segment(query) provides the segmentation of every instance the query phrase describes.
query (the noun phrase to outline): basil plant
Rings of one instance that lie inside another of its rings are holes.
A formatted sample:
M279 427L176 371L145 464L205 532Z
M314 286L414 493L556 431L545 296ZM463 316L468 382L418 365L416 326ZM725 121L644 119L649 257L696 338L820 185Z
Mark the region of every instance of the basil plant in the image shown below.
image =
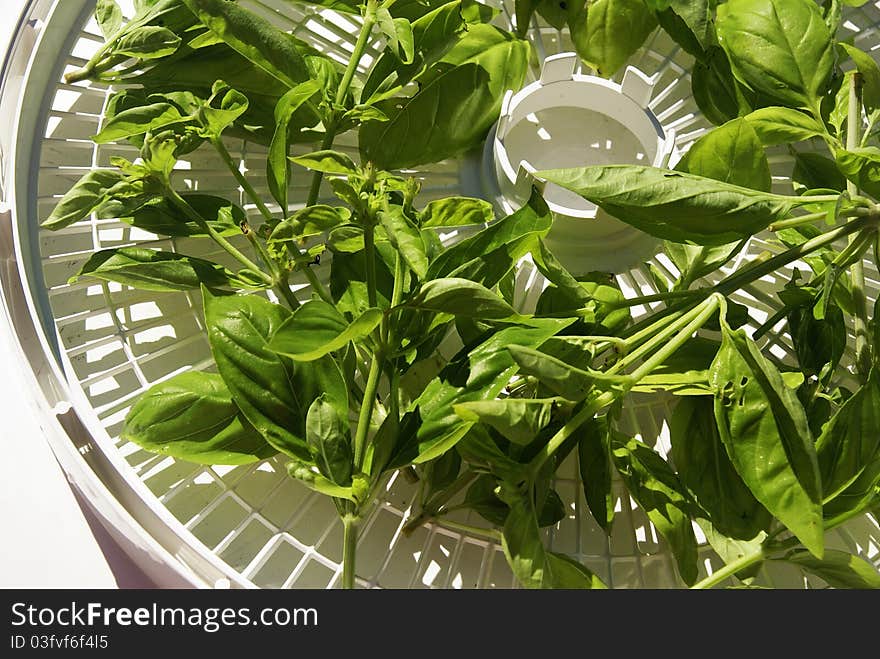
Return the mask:
M89 172L62 198L43 226L53 231L94 216L118 219L156 235L213 241L228 257L226 265L175 252L130 246L95 252L77 275L157 292L198 291L215 368L178 374L141 394L127 415L121 437L157 453L206 464L243 464L281 455L292 478L332 499L344 530L341 586L355 587L358 526L391 473L400 470L419 484L405 532L430 522L497 540L520 584L536 588L604 588L607 584L576 557L548 550L543 531L570 515L554 486L563 461L576 460L589 516L608 534L614 523L613 481L620 479L672 551L681 583L695 587L759 585L762 565L790 563L835 587L879 587L878 569L862 557L825 545L827 532L864 513L877 515L880 493L880 329L866 294L866 261L876 265L880 216L880 71L871 56L840 36L841 6L836 0L582 0L571 3L516 0L512 32L498 27L495 10L471 0L317 0L314 4L352 15L361 31L347 64L340 64L236 2L220 0L140 0L128 21L113 0L98 0L95 15L106 42L68 81L94 80L114 87L96 143L131 142L140 156ZM478 149L498 115L505 92L523 86L533 54L529 25L564 28L587 69L612 77L660 29L689 54L694 101L716 127L700 137L673 170L623 164L540 171L537 177L575 192L629 225L659 238L678 275L674 281L657 272L655 295L626 299L608 272L573 277L543 243L554 219L536 186L528 202L508 217L495 217L491 203L457 196L421 202L419 181L404 172ZM253 222L239 204L182 187L174 164L196 149L215 149L260 219ZM633 394L675 400L668 455L624 432L620 419ZM802 263L774 294L772 316L758 321L729 296ZM268 195L261 195L228 151L227 137L264 145ZM523 309L514 284L519 261L532 261L546 284L534 308ZM787 149L793 160L790 189L773 188L767 149ZM713 278L758 232L775 251ZM763 336L784 324L793 358L782 361L769 351ZM711 574L701 571L696 527L725 565ZM333 148L337 136L353 130L358 136L359 159ZM486 525L466 526L449 516L462 509L473 510ZM294 180L308 181L305 199L289 195ZM650 303L653 310L635 322L629 308ZM438 350L445 341L461 347L449 360ZM366 47L378 38L383 50L367 62ZM449 243L440 237L451 228L467 237ZM304 277L310 286L294 291L293 277Z

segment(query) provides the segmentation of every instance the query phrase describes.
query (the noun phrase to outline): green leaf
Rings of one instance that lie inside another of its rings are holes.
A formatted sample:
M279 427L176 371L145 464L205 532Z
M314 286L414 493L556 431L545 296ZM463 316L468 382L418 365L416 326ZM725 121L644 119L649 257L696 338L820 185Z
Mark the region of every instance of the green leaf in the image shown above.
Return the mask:
M83 276L115 282L138 289L160 292L168 292L198 289L201 284L214 288L234 286L239 283L234 273L215 263L177 253L160 251L138 247L128 247L97 251L70 280L71 284Z
M161 196L131 210L123 203L106 202L97 213L100 218L117 218L131 225L156 234L174 237L207 237L208 233L197 223L186 216L173 204ZM180 196L217 233L226 236L241 235L240 225L247 217L242 208L222 197L197 193L185 193Z
M526 445L534 440L542 429L549 425L554 409L559 403L554 399L532 399L506 398L498 400L471 401L453 405L454 412L465 421L476 423L484 423L493 427L512 443Z
M361 487L356 488L356 484L363 486L363 481L358 477L354 477L352 486L340 486L321 474L316 467L305 461L294 459L286 464L289 475L302 484L312 490L330 497L349 500L355 503L361 503L358 496L361 492Z
M246 113L249 107L249 101L246 96L239 91L233 89L225 82L218 80L213 84L211 97L208 103L202 106L200 110L200 117L204 127L205 136L219 137L230 126Z
M608 421L606 417L594 417L588 421L577 431L578 439L578 466L586 502L595 520L606 532L610 532L614 516L614 499L612 489L612 467Z
M598 372L593 373L570 365L558 359L538 350L524 346L510 345L508 350L512 358L519 368L520 373L534 377L554 393L568 400L576 402L583 400L602 379L602 374Z
M494 220L494 212L491 204L485 200L466 197L448 197L429 202L419 215L422 228L463 226L477 224L488 224Z
M95 17L105 41L106 42L118 32L122 26L123 22L123 14L118 4L113 0L98 0L95 10Z
M729 537L748 541L769 525L772 517L755 498L734 468L724 446L715 420L713 400L708 395L681 399L676 406L670 423L671 457L681 482L691 493L696 501L706 513L714 528Z
M880 435L877 431L880 426L880 373L875 367L868 381L861 387L844 403L824 426L816 444L823 494L826 500L832 499L851 485L863 474L880 451Z
M328 233L338 227L345 226L351 214L348 209L341 207L334 207L326 205L314 205L300 210L287 219L279 223L272 231L267 241L270 251L288 246L290 258L295 258L299 256L301 243L308 238Z
M825 128L813 118L803 112L789 108L773 106L758 109L743 117L751 126L764 146L771 146L801 141L825 135Z
M662 28L687 52L699 58L703 56L714 40L714 0L673 0L667 3L669 8L657 12L657 18Z
M742 330L734 332L724 323L722 346L710 369L710 381L715 393L715 417L720 435L733 465L753 494L770 512L791 530L814 555L821 556L823 550L822 499L817 459L806 415L794 392L784 385L780 374L765 358Z
M116 115L104 125L101 131L91 139L95 142L102 144L157 130L175 124L187 121L189 117L183 117L175 106L168 103L154 103L145 106L128 109Z
M452 44L466 24L462 15L463 3L459 0L440 5L412 22L412 28L414 51L412 61L408 63L403 62L398 54L392 49L385 49L372 67L365 83L361 97L364 102L372 103L378 101L383 95L396 93L415 76L424 71L425 67L440 57ZM393 16L401 6L401 0L399 0L390 8Z
M387 8L381 6L377 11L376 15L378 27L388 40L388 45L405 65L412 63L414 56L414 41L413 28L409 20L402 18L393 18Z
M238 406L248 419L276 449L290 456L310 461L311 457L305 438L306 413L313 400L323 393L342 414L348 408L346 384L334 361L328 357L298 368L289 360L268 348L270 339L291 314L283 307L258 296L217 296L202 288L209 343L218 369Z
M473 466L481 467L490 471L491 475L487 474L488 482L480 476L475 482L475 486L482 479L482 484L475 489L474 496L484 502L488 500L496 510L501 503L493 493L491 497L481 496L476 496L479 491L492 493L495 487L495 476L503 481L514 484L524 479L526 474L527 466L514 460L499 448L498 444L485 426L473 425L464 437L455 447L462 457ZM500 521L481 512L487 519L499 525L503 525L506 509Z
M510 504L510 511L504 525L502 535L502 549L514 575L523 587L533 589L543 588L550 580L547 570L546 557L533 505L523 497Z
M791 177L796 193L801 194L808 190L819 189L829 189L841 192L846 189L846 179L838 168L835 162L829 158L818 153L808 152L795 152L795 163Z
M433 459L456 444L474 424L460 420L452 408L453 404L476 400L489 400L499 395L517 369L507 350L510 345L538 346L570 324L572 319L534 319L526 322L501 329L473 349L467 346L425 388L413 405L419 408L422 421L412 443L401 447L400 454L396 459L396 464L404 464L408 461L418 463Z
M457 156L480 143L499 114L503 95L509 89L518 89L524 80L529 49L528 44L493 26L478 24L472 26L454 45L416 77L419 87L418 91L408 98L392 99L378 107L389 117L389 121L364 123L360 131L359 141L363 161L371 161L381 169L398 169L437 161Z
M121 438L152 452L202 464L241 465L272 457L276 452L244 417L235 403L221 377L217 374L189 371L153 386L139 397L126 416Z
M671 468L657 453L644 443L613 433L612 438L612 454L614 462L630 493L645 512L651 522L668 543L675 557L680 577L689 585L696 581L698 570L697 563L698 557L697 544L688 512L690 503L682 492L682 488Z
M222 39L225 43L260 69L290 88L311 78L310 72L300 52L296 38L282 31L257 14L234 3L223 0L181 0L209 30Z
M350 441L348 418L339 414L336 406L326 401L322 394L309 406L306 418L306 442L321 473L337 485L346 486L351 480L353 454Z
M320 300L315 299L307 302L297 309L293 313L274 333L268 346L271 350L297 361L313 361L345 347L349 342L358 340L368 335L381 321L383 314L380 309L369 309L351 323L332 305Z
M483 284L487 287L494 287L513 266L516 262L530 251L535 239L545 236L552 223L552 217L546 204L538 192L533 190L529 202L514 213L470 237L456 243L439 254L430 264L426 277L430 279L451 276L461 276Z
M328 150L323 150L300 156L290 157L291 161L308 169L329 174L347 175L359 175L359 169L352 159L345 154L336 151Z
M545 560L546 570L545 574L549 574L549 587L556 589L607 589L606 585L594 574L588 569L570 557L563 554L551 552L545 552Z
M309 80L296 86L284 94L277 103L274 110L275 128L267 157L267 183L273 197L286 212L288 201L289 168L288 153L290 138L290 125L295 112L319 91L320 87L316 81Z
M435 312L452 314L458 316L492 319L512 318L519 314L505 300L482 285L466 279L450 277L432 280L424 283L418 294L406 302L408 306Z
M695 142L677 166L676 170L759 191L769 192L771 188L771 178L769 165L761 142L751 124L746 120L738 117L713 130Z
M730 0L718 7L716 22L719 40L729 57L737 77L754 90L785 105L804 108L818 113L820 100L828 87L834 63L834 43L818 5L812 0Z
M111 189L125 180L123 174L117 170L97 169L87 173L62 197L49 216L41 225L44 229L55 230L64 228L87 217L90 213L106 200Z
M846 317L836 304L829 304L822 319L815 318L813 307L812 303L792 309L786 316L799 365L806 375L819 374L827 364L831 364L831 369L836 368L845 351L847 340Z
M641 46L650 33L656 28L657 22L654 14L643 0L596 0L588 4L588 10L568 21L573 41L580 57L597 70L600 76L609 77L616 73Z
M844 551L834 550L826 550L825 555L822 559L817 559L808 552L803 550L796 550L784 556L784 560L820 577L834 588L849 589L880 589L880 572L870 563L859 557Z
M848 150L838 150L835 155L835 160L840 171L849 180L856 184L860 191L868 194L876 198L880 197L880 148L874 147L865 147Z
M849 44L841 42L840 45L853 61L862 77L862 100L868 113L880 108L880 68L870 55Z
M144 26L127 32L116 42L113 53L144 60L156 59L168 56L176 52L180 45L181 41L180 37L170 30L162 27L152 26Z
M685 173L649 167L626 165L612 165L543 171L538 176L580 195L621 220L649 234L672 241L711 245L729 243L749 237L789 214L793 208L808 203L798 198L772 194Z
M691 80L694 100L707 119L714 124L719 125L737 117L748 113L752 110L752 106L744 91L734 76L726 53L719 47L713 46L708 49L706 56L693 64Z
M421 279L425 278L429 265L424 241L419 230L404 214L401 208L397 206L390 206L387 211L380 212L380 221L385 230L389 240L402 257L409 268Z

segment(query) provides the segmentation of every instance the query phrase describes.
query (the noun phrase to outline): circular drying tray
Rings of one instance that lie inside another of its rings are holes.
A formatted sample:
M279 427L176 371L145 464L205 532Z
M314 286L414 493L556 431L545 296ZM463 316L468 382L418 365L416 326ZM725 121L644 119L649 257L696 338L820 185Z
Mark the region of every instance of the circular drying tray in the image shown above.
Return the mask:
M199 295L183 293L155 296L113 284L66 282L95 249L141 244L224 261L222 256L200 241L160 238L114 220L90 219L53 234L38 229L59 198L90 168L109 165L110 156L134 154L130 145L96 145L88 138L97 132L111 90L96 83L60 83L64 71L80 66L102 43L89 0L30 0L3 68L0 126L3 151L3 197L11 222L4 222L0 248L8 266L0 274L7 314L32 377L32 395L43 411L46 436L72 482L122 546L159 586L330 587L340 583L342 530L330 501L288 478L281 458L241 467L204 467L149 453L117 438L130 404L151 385L184 370L211 368L212 362L202 325ZM370 587L512 587L516 584L497 543L435 524L402 534L413 489L403 478L391 477L380 500L366 514L359 545L358 584ZM548 531L548 546L575 556L612 587L673 587L679 584L668 548L618 480L613 484L618 514L611 535L607 537L586 512L575 463L562 467L556 487L569 508L567 517ZM680 152L709 128L690 95L690 58L659 29L629 62L655 83L645 105ZM325 10L306 12L279 0L239 0L328 55L345 62L358 30L358 19ZM423 202L452 194L484 195L484 163L476 157L442 162L409 173L422 180ZM632 395L623 413L624 428L663 453L668 451L670 398ZM196 151L174 172L178 185L244 202L223 163L206 151ZM673 279L679 274L669 259L660 250L615 276L626 297L656 293L651 267ZM880 532L876 520L867 516L829 534L828 543L879 561ZM779 279L768 277L732 297L748 307L753 329L766 320ZM880 12L872 5L846 9L846 25L860 47L876 43ZM535 21L529 35L540 61L574 49L567 34ZM229 145L259 192L268 190L260 162L262 147L230 139ZM545 282L526 261L517 274L520 307L533 305ZM765 569L760 578L769 585L801 587L818 583L792 568ZM727 267L711 276L717 280L748 259L779 248L756 235ZM792 161L779 149L770 156L775 186L786 192ZM793 349L783 326L763 338L765 348L785 360ZM721 563L703 543L701 572L717 568ZM341 135L336 147L356 156L356 134ZM305 199L307 182L301 177L292 181L291 199ZM880 277L872 264L865 265L873 302ZM504 2L498 22L511 23L512 2ZM637 319L651 310L637 306L631 310ZM462 515L460 522L479 524L479 518ZM529 82L540 80L540 66L531 72ZM788 280L790 268L776 274Z

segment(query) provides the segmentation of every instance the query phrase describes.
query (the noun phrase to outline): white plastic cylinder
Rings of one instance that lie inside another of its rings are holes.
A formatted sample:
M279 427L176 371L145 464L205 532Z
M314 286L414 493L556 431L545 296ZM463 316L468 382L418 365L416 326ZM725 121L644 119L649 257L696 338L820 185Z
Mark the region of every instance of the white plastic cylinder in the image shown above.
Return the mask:
M545 199L554 215L554 223L546 239L547 246L576 275L593 271L622 272L653 256L657 245L656 239L610 216L576 194L536 178L535 172L550 169L611 164L643 164L661 167L666 165L674 147L674 133L665 130L648 106L655 82L634 67L628 67L620 84L599 77L577 73L578 56L573 53L563 53L546 58L539 79L516 93L509 92L504 100L500 118L487 144L500 194L497 200L505 214L511 212L527 201L532 184L542 185Z

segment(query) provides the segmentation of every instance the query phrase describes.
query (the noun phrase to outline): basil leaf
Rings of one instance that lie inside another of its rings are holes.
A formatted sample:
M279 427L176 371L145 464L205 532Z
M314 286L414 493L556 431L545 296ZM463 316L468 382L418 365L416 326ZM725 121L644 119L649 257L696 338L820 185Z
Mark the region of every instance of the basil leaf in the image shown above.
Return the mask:
M524 346L511 345L507 348L513 360L517 364L520 373L534 377L554 393L570 401L578 402L584 399L594 388L601 377L601 373L591 373L568 364L543 352Z
M418 293L406 303L409 306L439 313L445 313L461 316L488 319L499 319L515 317L518 313L505 300L482 285L466 279L454 278L442 278L425 282Z
M498 400L470 401L452 405L455 413L465 421L476 423L484 423L493 427L510 442L521 445L526 445L533 441L541 430L550 424L553 412L558 402L553 399L528 399L507 398Z
M828 87L834 63L834 42L817 4L812 0L731 0L718 6L716 22L719 40L727 53L738 77L754 90L785 105L808 109L818 116L820 101Z
M219 372L231 392L233 399L247 418L272 446L290 456L308 460L311 456L303 432L306 413L313 399L303 397L304 392L296 390L293 364L270 349L268 343L277 330L291 314L286 309L257 296L215 296L208 289L202 288L209 343Z
M876 431L880 426L880 373L875 367L866 383L841 406L825 425L816 443L819 467L822 478L822 491L826 500L832 499L845 490L861 476L880 452L880 434Z
M472 465L489 469L492 475L486 474L488 482L481 475L473 485L477 487L472 495L484 501L488 500L496 511L503 504L493 493L495 486L494 475L503 481L514 484L524 479L527 466L516 461L502 451L485 426L473 425L464 437L455 447L461 456ZM503 525L506 514L506 505L503 506L505 511L500 520L489 516L478 510L483 516L499 525ZM492 497L476 494L487 490ZM482 479L482 484L478 485Z
M117 114L105 124L100 132L91 138L95 143L102 144L146 133L175 124L187 121L189 119L182 116L176 107L168 103L154 103L145 106L128 109Z
M478 24L472 26L453 46L416 78L420 89L409 98L393 99L379 106L389 120L384 122L368 122L362 125L359 136L362 161L371 161L382 169L398 169L437 161L457 156L480 143L499 114L503 95L509 89L518 89L522 84L527 66L528 44L493 26Z
M654 14L643 0L596 0L588 4L588 9L569 21L570 32L578 55L595 69L601 76L609 77L616 73L641 46L650 33L656 28L657 22Z
M614 499L612 489L612 464L610 452L610 438L607 417L594 417L588 421L577 431L578 439L578 466L586 502L595 520L608 534L610 530L614 517Z
M697 544L689 515L690 503L682 492L681 486L669 465L652 449L641 442L613 433L611 443L613 460L630 493L646 513L651 522L668 543L675 557L679 575L689 586L696 581L698 570L697 563L698 557Z
M545 559L546 571L550 576L549 587L555 589L607 589L606 585L594 574L587 568L570 557L562 554L551 552L545 552Z
M747 114L752 110L752 106L743 89L734 76L726 53L719 47L713 46L708 49L706 56L694 64L691 74L692 90L695 102L708 120L714 124L720 125L743 114Z
M70 284L85 276L126 285L137 289L164 292L182 291L196 289L202 284L215 288L233 286L239 283L234 273L215 263L181 254L136 247L127 247L99 251L94 253L74 276L70 278Z
M155 26L143 26L127 32L119 38L114 47L115 54L146 60L162 58L175 53L181 44L181 38L167 28Z
M41 225L44 229L58 230L84 219L103 202L108 198L108 194L111 189L125 180L123 174L117 170L97 169L87 173L62 197L49 216Z
M422 228L439 227L451 227L478 224L487 224L494 220L494 212L491 204L485 200L466 197L448 197L432 201L419 213Z
M431 279L450 276L460 276L493 288L521 257L530 252L534 239L546 235L552 223L552 217L546 204L538 192L534 190L529 202L514 213L470 237L456 243L441 253L430 263L426 278Z
M234 3L223 0L181 0L209 30L222 39L229 46L251 62L257 67L290 88L311 78L310 72L297 46L297 39L285 33L260 16Z
M429 266L425 243L420 231L404 214L401 208L397 206L390 206L387 211L380 212L380 220L390 241L408 266L420 279L424 279Z
M868 113L880 108L880 68L870 55L849 44L841 42L840 46L852 59L862 77L862 100Z
M843 551L828 549L822 559L817 559L808 552L803 550L796 550L786 555L783 560L818 576L827 582L831 587L846 589L880 589L880 572L870 563L859 557Z
M522 497L510 504L510 511L504 524L502 535L502 548L508 563L520 584L528 589L539 589L549 585L550 577L547 570L545 551L541 538L534 507L526 498Z
M291 316L280 325L272 336L268 348L297 361L312 361L343 348L350 342L359 340L368 335L382 321L383 313L380 309L369 309L351 323L332 305L317 299L307 302L293 312Z
M121 438L134 443L146 450L201 464L241 465L271 457L276 452L244 417L235 403L221 377L216 374L189 371L153 386L137 400L126 416Z
M667 3L668 9L657 11L657 17L661 26L685 51L698 58L702 57L714 40L714 3L707 0L672 0Z
M406 18L393 18L387 8L380 6L376 13L377 25L382 33L386 36L388 46L400 59L405 64L412 63L414 56L414 46L413 27Z
M775 106L757 109L743 118L751 125L764 147L801 141L824 135L826 130L818 121L803 112L789 108Z
M221 79L213 84L210 102L201 107L200 116L205 129L205 136L219 137L225 130L247 112L249 105L249 101L245 95L231 87ZM219 99L219 106L215 107L216 99Z
M846 179L834 161L818 153L808 152L795 152L795 164L791 176L795 192L802 195L806 190L818 189L829 189L841 192L846 189Z
M204 237L209 236L200 225L187 217L173 204L164 198L157 198L132 209L113 202L105 203L98 212L99 217L106 218L115 217L133 226L156 234L174 237ZM246 214L242 208L222 197L197 193L185 193L181 196L193 210L200 215L211 228L219 234L226 236L241 235L240 224L246 220Z
M534 319L522 324L503 328L472 350L466 347L425 388L413 405L419 408L422 421L412 441L402 445L394 461L395 465L424 462L438 456L453 446L463 437L474 424L460 420L452 408L453 404L476 400L493 399L502 391L517 368L507 351L509 345L538 346L570 324L570 319Z
M764 357L742 330L734 332L724 322L722 346L710 369L710 381L715 393L715 417L722 440L733 465L753 494L770 512L791 530L814 555L821 556L823 548L822 499L817 459L806 415L794 392L784 385L779 373Z
M839 170L849 180L856 184L860 191L864 192L876 198L880 196L880 148L874 147L865 147L848 150L838 150L835 154L835 159Z
M328 150L323 150L300 156L290 157L291 161L304 167L315 171L330 174L347 175L358 175L360 170L350 157L345 154L336 151Z
M372 67L364 85L361 98L365 101L371 103L381 99L372 97L398 90L408 83L413 77L424 70L426 66L441 56L452 44L465 25L462 15L462 1L457 0L440 5L412 22L413 48L413 57L410 63L405 63L393 49L385 49ZM391 8L392 16L401 7L399 0Z
M277 103L274 110L275 129L267 157L267 182L271 194L286 212L288 204L288 191L289 169L288 152L290 141L289 128L295 112L321 89L316 81L309 80L296 86L284 94Z
M311 403L306 416L306 441L310 450L321 473L334 483L343 486L350 484L353 458L349 434L348 418L339 414L336 407L325 400L325 396L321 395Z
M823 319L815 319L812 300L810 304L792 309L786 316L799 365L806 375L819 374L828 363L834 369L844 354L847 341L847 332L844 314L836 304L829 304Z
M670 423L671 457L681 482L692 494L695 500L706 513L714 528L729 537L748 541L769 525L772 518L763 506L757 501L732 465L720 436L715 419L713 400L706 396L681 399L676 406Z
M626 165L612 165L542 171L538 176L580 195L621 220L649 234L672 241L712 245L727 243L746 238L762 230L774 221L788 215L794 207L808 203L797 198L762 192L694 175L649 167Z
M95 17L105 41L106 42L118 32L122 26L123 22L123 14L118 4L113 0L98 0L95 10Z

